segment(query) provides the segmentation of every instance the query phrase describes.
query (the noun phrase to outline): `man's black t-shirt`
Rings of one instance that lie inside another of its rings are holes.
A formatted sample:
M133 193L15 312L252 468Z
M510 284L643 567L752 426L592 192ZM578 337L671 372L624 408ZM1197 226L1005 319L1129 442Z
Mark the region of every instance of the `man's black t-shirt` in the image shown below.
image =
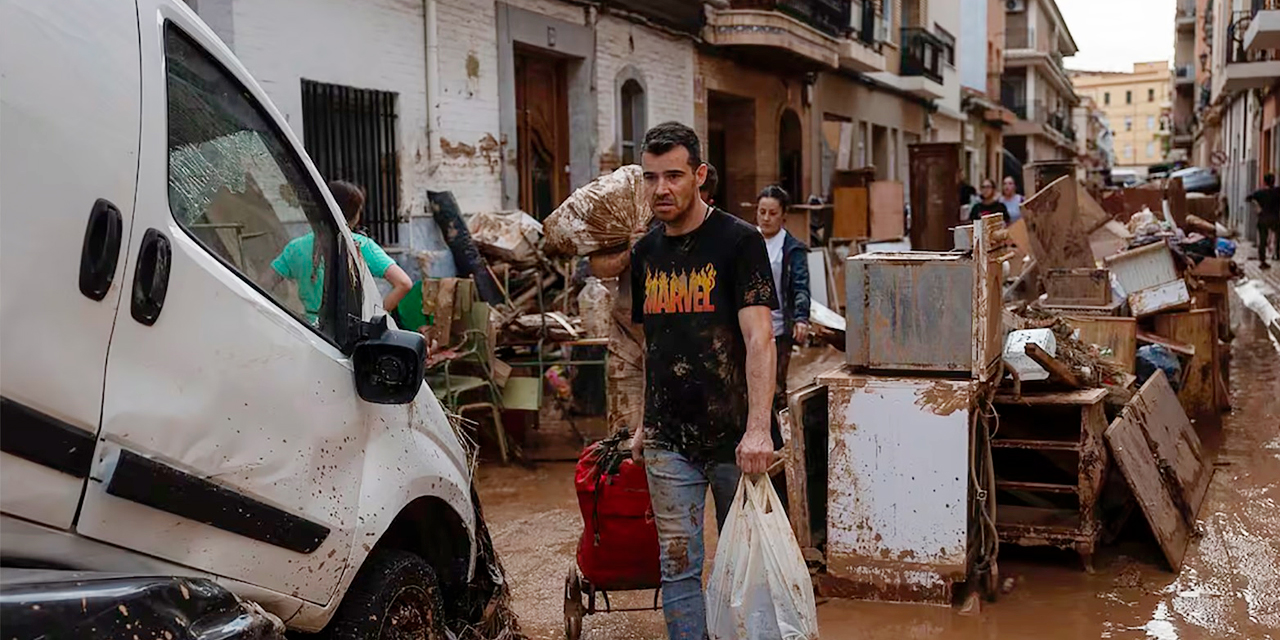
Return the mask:
M631 261L632 314L634 322L643 324L646 340L645 426L647 443L699 462L731 462L736 448L745 432L748 404L745 343L738 319L738 310L752 305L777 309L777 300L763 237L755 227L714 208L700 227L683 236L666 236L664 226L652 230L634 246Z
M1010 216L1006 206L998 200L990 203L982 202L975 203L970 210L969 221L976 221L981 219L983 215L998 213L1002 214L1005 224L1010 223Z
M1272 187L1265 187L1254 192L1248 196L1248 199L1257 203L1259 207L1259 224L1273 224L1280 221L1280 188Z

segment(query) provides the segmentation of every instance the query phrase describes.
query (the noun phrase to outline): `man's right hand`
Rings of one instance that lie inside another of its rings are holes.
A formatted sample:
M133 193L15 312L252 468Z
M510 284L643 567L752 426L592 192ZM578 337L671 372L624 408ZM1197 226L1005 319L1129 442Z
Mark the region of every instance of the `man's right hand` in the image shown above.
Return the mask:
M633 437L631 443L631 458L634 463L643 466L644 464L644 440L643 427L639 427Z

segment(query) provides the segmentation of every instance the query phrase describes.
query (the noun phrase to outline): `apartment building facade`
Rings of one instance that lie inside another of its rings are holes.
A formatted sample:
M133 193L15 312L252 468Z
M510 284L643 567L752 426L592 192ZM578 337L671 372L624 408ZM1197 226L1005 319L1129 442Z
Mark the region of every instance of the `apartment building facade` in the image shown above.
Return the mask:
M1020 163L1074 158L1076 150L1076 134L1073 124L1073 111L1079 101L1063 64L1063 58L1074 55L1078 48L1054 0L1008 0L1005 4L1005 66L1001 81L1001 102L1016 115L1016 120L1004 133L1004 147Z
M1140 176L1146 176L1148 167L1166 162L1171 133L1171 115L1170 70L1168 61L1134 63L1132 72L1108 72L1072 71L1070 75L1077 93L1092 100L1102 112L1113 133L1117 168L1133 170Z
M1191 158L1196 165L1213 167L1219 172L1229 217L1227 223L1251 238L1255 235L1256 211L1244 198L1260 184L1263 174L1274 172L1280 167L1280 144L1277 126L1280 122L1277 89L1280 85L1280 3L1276 0L1220 0L1196 5L1197 15L1194 25L1200 65L1197 69L1197 83L1201 89L1195 112Z
M191 5L232 48L281 109L326 178L357 181L371 192L364 226L416 278L422 266L434 275L452 275L452 259L427 208L426 191L452 191L464 212L522 210L542 219L576 188L604 172L639 159L639 140L648 126L671 119L692 124L704 141L704 154L722 176L716 202L746 219L754 218L754 196L765 184L782 183L798 201L828 195L835 170L875 166L877 178L908 182L907 148L915 142L967 139L960 78L961 9L955 0L612 0L608 2L530 0L188 0Z
M1203 75L1199 56L1203 52L1198 21L1204 16L1209 0L1176 0L1173 66L1171 71L1172 101L1170 124L1170 150L1168 160L1174 162L1190 162L1196 112Z
M1005 0L961 0L960 5L963 36L961 40L962 53L960 62L962 105L966 118L964 135L967 182L977 185L984 177L999 181L1005 173L1003 137L1005 129L1015 121L1014 113L1001 104L1000 83L1004 68L1005 24ZM1020 171L1011 168L1010 174L1021 175Z

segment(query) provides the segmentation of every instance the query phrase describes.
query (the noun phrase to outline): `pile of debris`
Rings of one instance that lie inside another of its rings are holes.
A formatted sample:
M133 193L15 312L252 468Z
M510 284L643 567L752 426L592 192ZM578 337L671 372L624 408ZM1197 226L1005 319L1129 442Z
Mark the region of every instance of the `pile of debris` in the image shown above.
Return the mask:
M1210 454L1201 447L1201 439L1220 428L1220 413L1229 407L1227 362L1231 338L1228 296L1229 281L1241 275L1227 231L1214 221L1209 199L1188 199L1177 177L1159 188L1109 192L1101 205L1069 175L1050 183L1022 204L1023 217L1009 228L1017 253L1014 278L1005 289L1007 341L1005 360L1026 341L1022 380L1007 393L1012 398L1034 398L1039 394L1100 388L1106 391L1105 420L1096 425L1110 447L1097 450L1091 473L1102 479L1114 465L1124 478L1173 568L1177 570L1212 470ZM1082 535L1096 539L1097 531L1074 530L1075 536L1061 536L1042 527L1014 527L1023 541L1078 547ZM1113 530L1116 523L1100 521L1101 481L1077 495L1083 509L1091 510L1097 529ZM997 459L996 475L1026 470L1002 469ZM1025 487L1026 477L1005 486ZM1035 341L1026 335L1039 330ZM1034 499L1019 505L1036 506Z

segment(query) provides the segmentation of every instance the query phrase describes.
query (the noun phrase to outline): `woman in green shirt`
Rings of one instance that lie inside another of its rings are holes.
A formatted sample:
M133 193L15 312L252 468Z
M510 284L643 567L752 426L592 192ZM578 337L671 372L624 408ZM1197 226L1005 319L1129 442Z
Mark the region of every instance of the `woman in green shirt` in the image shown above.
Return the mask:
M308 321L315 324L324 296L323 264L317 265L313 257L315 237L312 232L289 242L271 265L276 275L295 282ZM388 281L393 287L383 300L383 309L391 314L413 285L410 278L376 242L366 236L352 231L352 238L373 275ZM331 181L328 186L352 230L359 224L366 198L364 190L355 184L343 181Z

